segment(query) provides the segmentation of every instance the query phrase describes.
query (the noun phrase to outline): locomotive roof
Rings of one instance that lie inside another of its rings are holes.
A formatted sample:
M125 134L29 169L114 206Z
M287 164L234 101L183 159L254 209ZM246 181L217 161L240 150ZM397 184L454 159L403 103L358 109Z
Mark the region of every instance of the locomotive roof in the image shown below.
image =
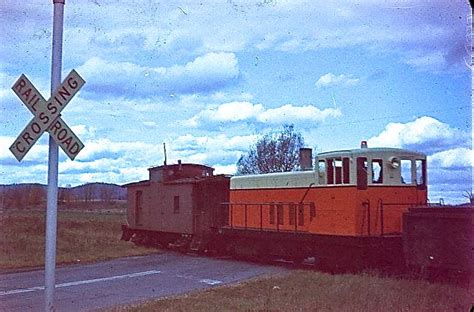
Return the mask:
M354 155L354 156L371 155L375 155L390 154L396 156L396 155L403 156L403 155L408 156L412 156L419 157L423 159L427 157L425 154L418 152L404 149L394 148L358 148L360 149L340 150L318 153L317 157L327 158L328 157L334 157Z

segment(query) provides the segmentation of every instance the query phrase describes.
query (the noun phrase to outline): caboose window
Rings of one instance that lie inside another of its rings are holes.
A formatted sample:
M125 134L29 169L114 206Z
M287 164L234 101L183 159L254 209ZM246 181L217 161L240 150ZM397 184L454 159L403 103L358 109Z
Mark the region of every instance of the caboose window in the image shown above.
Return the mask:
M376 183L379 184L383 183L383 165L382 167L383 161L380 159L376 159L372 160L372 183Z

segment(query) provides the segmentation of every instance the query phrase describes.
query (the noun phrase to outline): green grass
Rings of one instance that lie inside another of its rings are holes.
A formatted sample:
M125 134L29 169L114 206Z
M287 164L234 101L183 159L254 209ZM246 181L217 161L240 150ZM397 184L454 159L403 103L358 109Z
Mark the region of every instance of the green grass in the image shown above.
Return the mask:
M157 250L138 247L129 242L120 241L121 231L121 225L124 221L123 214L104 214L81 212L69 212L59 211L58 216L57 243L57 264L74 263L84 263L125 256L147 254ZM45 226L45 215L43 211L27 210L7 211L0 214L0 270L44 266Z
M310 271L295 271L287 275L275 277L255 279L235 285L214 288L178 297L152 301L142 304L113 308L108 311L236 311L428 311L469 311L473 301L467 289L447 285L431 284L425 281L403 280L392 278L384 278L368 274L356 275L345 274L339 275L333 275Z

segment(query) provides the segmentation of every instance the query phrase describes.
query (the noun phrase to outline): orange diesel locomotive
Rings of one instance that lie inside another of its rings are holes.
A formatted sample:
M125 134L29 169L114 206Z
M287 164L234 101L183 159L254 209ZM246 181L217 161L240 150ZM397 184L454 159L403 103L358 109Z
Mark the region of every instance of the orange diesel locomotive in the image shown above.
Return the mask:
M402 230L402 216L411 206L422 206L427 205L426 158L424 154L401 149L389 148L368 148L366 142L362 142L360 149L344 150L317 154L314 171L310 149L303 149L300 156L302 160L301 171L241 176L231 177L229 202L225 204L228 208L228 224L219 231L228 243L227 251L240 255L285 257L298 261L312 256L318 261L344 266L349 262L353 266L376 266L401 264L402 260L392 256L403 254L401 234Z

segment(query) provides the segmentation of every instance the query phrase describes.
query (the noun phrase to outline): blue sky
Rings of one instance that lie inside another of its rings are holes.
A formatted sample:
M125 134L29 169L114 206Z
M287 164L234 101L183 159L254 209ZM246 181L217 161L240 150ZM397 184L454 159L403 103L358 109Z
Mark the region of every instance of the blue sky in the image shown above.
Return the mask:
M63 118L87 146L72 162L60 151L59 183L75 185L91 182L125 183L147 178L147 167L163 163L162 143L166 141L169 161L197 162L213 166L220 173L234 173L236 161L262 133L280 129L284 123L292 123L304 136L306 145L320 151L358 147L361 140L368 140L370 147L382 146L414 149L429 155L430 200L437 201L442 197L449 202L464 202L463 192L472 188L471 120L470 9L467 1L377 1L369 0L323 1L176 1L165 3L138 1L66 0L63 54L63 77L74 67L87 83L63 112ZM20 1L6 0L0 8L0 133L0 183L47 182L47 135L38 142L20 164L7 148L32 117L10 88L21 74L25 73L46 98L49 94L52 16L52 1Z

